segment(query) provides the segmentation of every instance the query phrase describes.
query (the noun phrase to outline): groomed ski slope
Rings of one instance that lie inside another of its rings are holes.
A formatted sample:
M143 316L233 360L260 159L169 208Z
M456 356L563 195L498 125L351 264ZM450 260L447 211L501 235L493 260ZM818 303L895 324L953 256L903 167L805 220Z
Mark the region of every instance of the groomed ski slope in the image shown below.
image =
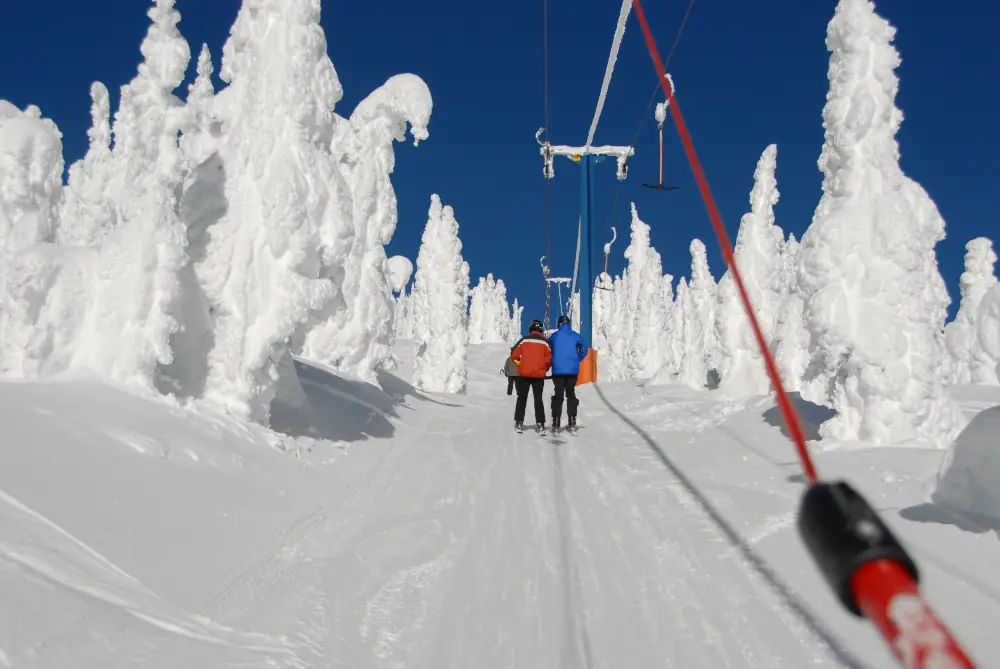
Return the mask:
M767 399L734 403L674 385L645 391L627 383L583 390L579 436L515 435L505 381L498 373L506 348L501 344L471 347L468 395L427 397L406 383L411 358L404 343L400 371L379 377L386 393L305 364L298 368L308 406L290 400L274 417L287 433L327 439L297 453L281 451L310 445L229 420L137 399L110 388L82 383L0 383L0 667L525 667L578 669L602 667L888 667L894 665L870 628L840 612L805 555L794 531L794 512L802 483L791 446L781 435L776 413ZM929 596L985 667L996 657L995 621L1000 619L1000 526L978 523L925 501L943 452L901 448L855 449L848 446L818 456L823 473L849 476L896 527L920 560ZM963 389L961 398L970 413L998 402L997 389ZM806 421L822 420L822 409L812 406Z

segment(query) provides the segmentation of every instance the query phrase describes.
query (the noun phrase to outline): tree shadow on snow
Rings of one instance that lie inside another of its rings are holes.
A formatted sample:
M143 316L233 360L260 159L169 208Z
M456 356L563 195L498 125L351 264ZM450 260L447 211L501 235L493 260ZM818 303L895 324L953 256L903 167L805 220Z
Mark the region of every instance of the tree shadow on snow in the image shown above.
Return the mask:
M819 426L836 415L836 411L827 407L813 403L801 397L799 392L788 393L790 400L798 413L802 422L802 426L807 440L814 440L819 439ZM783 435L787 438L791 437L780 410L777 405L765 410L762 416L767 424L780 428Z
M824 641L834 655L844 666L860 669L866 665L856 657L830 632L823 625L807 606L778 576L770 565L754 550L692 481L667 455L657 442L642 428L608 401L599 384L594 383L594 387L599 397L609 410L630 427L638 436L642 438L668 471L675 478L721 532L732 546L761 577L765 579L779 596L784 600L800 619L816 636Z
M271 408L271 430L293 437L309 437L334 441L353 442L373 438L388 438L394 435L401 410L414 411L408 402L409 398L449 407L457 406L435 400L425 395L405 381L387 371L378 371L377 378L381 388L360 380L342 377L321 366L294 359L294 374L290 374L287 364L282 372L287 377L279 383L279 390Z
M908 520L916 522L952 525L970 533L981 534L992 531L1000 539L1000 519L990 516L951 508L942 504L931 502L916 505L900 510L900 516Z

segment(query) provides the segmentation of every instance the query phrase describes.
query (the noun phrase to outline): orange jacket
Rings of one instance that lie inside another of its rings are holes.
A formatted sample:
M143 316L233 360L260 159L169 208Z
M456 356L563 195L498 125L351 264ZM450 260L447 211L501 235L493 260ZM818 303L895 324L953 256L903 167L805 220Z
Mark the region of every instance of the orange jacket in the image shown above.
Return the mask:
M544 378L551 365L552 355L549 343L541 333L532 332L517 343L511 355L511 359L518 365L518 376L526 378Z

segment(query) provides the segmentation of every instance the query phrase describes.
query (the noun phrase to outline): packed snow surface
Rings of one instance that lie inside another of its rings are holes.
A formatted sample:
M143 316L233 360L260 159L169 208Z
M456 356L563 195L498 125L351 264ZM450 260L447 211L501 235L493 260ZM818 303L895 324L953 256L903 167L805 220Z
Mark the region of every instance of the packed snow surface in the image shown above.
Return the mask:
M871 627L840 610L805 553L793 527L803 481L773 405L764 399L734 402L676 384L640 389L630 382L583 387L579 436L543 437L511 431L512 403L498 369L508 349L505 344L471 346L467 395L423 394L408 382L412 346L398 347L400 376L379 372L380 389L301 361L271 412L280 434L202 410L194 412L84 382L1 382L0 401L0 667L104 667L588 667L894 667ZM1000 522L928 501L927 494L945 455L938 450L861 448L820 452L817 463L825 476L850 478L915 552L928 596L973 654L985 663L1000 651L994 628L1000 613ZM970 388L957 398L970 415L1000 401L997 388ZM801 401L811 432L827 411Z

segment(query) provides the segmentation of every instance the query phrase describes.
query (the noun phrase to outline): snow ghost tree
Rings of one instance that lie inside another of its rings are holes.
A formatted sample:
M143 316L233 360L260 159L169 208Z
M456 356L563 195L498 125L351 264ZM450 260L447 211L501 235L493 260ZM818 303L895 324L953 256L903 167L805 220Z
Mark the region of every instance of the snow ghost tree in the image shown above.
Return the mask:
M403 141L409 123L415 146L430 135L427 128L432 110L432 99L426 84L414 74L393 76L361 102L350 117L349 128L342 128L338 140L343 146L344 155L340 164L352 194L353 243L343 266L343 284L340 291L347 308L309 333L304 354L313 359L325 362L343 372L376 383L375 371L390 361L393 329L393 300L385 247L391 240L397 224L397 201L390 177L395 165L393 141Z
M697 390L706 386L708 370L705 358L704 337L702 330L702 323L698 315L693 297L686 278L682 278L678 286L671 325L678 350L675 358L678 362L677 380Z
M296 332L327 314L324 310L340 295L333 279L353 244L349 190L330 153L334 130L333 108L343 94L334 66L327 55L325 35L319 24L320 6L313 0L245 0L224 47L221 76L230 85L216 97L215 112L227 132L219 148L226 208L210 226L210 234L196 271L214 320L214 343L207 355L208 369L204 398L240 417L267 422L279 366Z
M782 300L784 235L779 227L775 225L773 208L779 197L775 176L777 147L770 144L761 155L754 176L754 185L750 195L751 211L742 218L736 241L734 255L748 294L767 341L773 337L776 314ZM718 286L719 308L717 326L721 352L719 369L720 387L748 395L769 393L770 383L760 351L744 309L737 285L731 271L727 271Z
M114 141L108 190L117 212L115 219L100 224L115 226L104 234L91 302L79 336L82 342L71 364L148 394L155 393L159 367L175 360L170 338L180 327L181 292L178 277L188 261L186 232L178 214L177 194L186 168L177 140L183 117L182 104L172 93L182 82L190 57L189 46L176 27L181 18L172 0L158 0L148 13L152 23L140 48L145 60L139 65L137 77L121 89L120 103L113 126Z
M39 108L31 105L23 113L7 101L0 100L0 252L7 253L39 243L53 241L62 193L62 176L63 166L61 134L53 121L42 118Z
M171 0L158 0L148 13L152 23L140 48L145 58L135 78L123 88L113 129L115 141L109 158L106 151L108 110L105 89L96 85L92 90L94 126L91 133L91 151L74 172L73 187L55 239L69 243L101 245L71 250L57 247L36 247L21 257L22 268L9 273L7 285L6 294L16 302L32 294L32 310L10 309L6 328L20 331L24 335L16 345L21 374L47 374L69 369L81 370L145 394L155 394L159 367L174 360L169 337L178 329L179 273L187 261L185 232L178 217L176 195L185 165L177 143L180 103L171 93L181 83L189 58L188 46L176 27L180 18ZM53 241L48 233L35 241Z
M388 270L392 291L398 294L403 293L412 276L414 267L412 262L408 258L398 255L388 259Z
M479 284L470 292L471 299L469 309L469 343L475 344L486 343L497 343L509 341L511 337L511 320L507 300L505 283L501 280L495 281L490 273L487 277L479 279Z
M486 308L486 303L489 298L486 294L487 290L486 278L480 277L478 284L470 292L470 299L468 317L469 344L478 344L482 343L483 335L483 328L484 312ZM492 280L492 274L489 278Z
M180 146L192 169L200 165L217 150L220 131L215 122L213 112L215 93L212 78L214 71L211 53L207 45L203 45L197 63L197 76L188 89Z
M90 88L92 103L91 111L92 125L88 133L90 142L88 150L84 158L70 166L68 184L65 190L65 202L60 216L61 222L58 232L58 243L67 246L90 246L103 240L107 233L117 226L117 212L108 192L112 168L110 109L109 93L104 84L95 81Z
M518 301L515 297L511 310L511 317L509 329L509 335L508 344L514 344L522 335L522 327L523 306L520 306Z
M903 116L894 103L899 81L894 72L900 61L892 41L895 31L866 0L841 0L828 27L830 89L824 110L825 142L818 164L824 175L823 195L800 248L799 287L804 303L804 320L811 336L811 360L805 379L826 388L825 396L808 398L830 404L838 414L820 428L821 436L880 444L922 437L941 445L947 444L961 426L961 414L946 394L939 371L943 361L942 331L949 299L937 267L934 247L944 236L945 225L933 201L921 187L901 172L896 134Z
M717 307L717 285L711 273L708 263L705 245L700 240L696 239L691 242L690 249L692 260L691 281L685 285L686 301L681 307L684 311L683 348L683 361L680 371L680 380L695 388L702 388L707 385L709 371L719 367L720 349L716 329Z
M989 239L979 238L966 243L965 270L960 279L961 303L955 319L945 327L945 339L950 357L949 380L953 383L964 384L973 383L998 384L994 360L984 353L979 343L977 323L980 305L984 296L998 281L994 271L997 256Z
M462 244L458 236L459 227L451 207L442 205L440 198L435 193L432 197L428 218L417 259L415 276L410 305L412 312L416 351L413 380L415 387L432 392L461 393L465 391L467 382L467 360L468 328L466 314L469 282L468 265L462 258Z
M797 287L799 245L794 235L790 235L782 250L781 260L782 272L781 300L775 315L774 333L771 340L771 348L785 388L790 392L799 391L809 355L809 334L803 323L803 302L798 292Z
M980 382L997 384L993 379L1000 377L1000 284L994 284L984 296L980 304L976 327L977 333L976 352L973 358L973 369L988 380ZM992 378L988 377L988 372L991 366L994 374Z
M60 131L50 119L43 119L38 108L31 105L23 112L6 101L0 100L0 371L19 377L31 376L39 373L54 349L68 356L72 334L61 323L65 314L74 313L80 303L79 295L51 304L48 296L52 286L62 273L62 264L44 247L55 238L58 210L61 204L63 163ZM81 276L75 275L73 285L81 286Z
M665 273L660 280L659 302L663 311L663 319L660 337L662 341L660 345L663 356L662 366L654 382L658 384L667 383L674 381L678 370L677 354L673 318L673 312L675 308L673 280L673 276Z
M632 216L630 245L625 249L625 256L628 260L628 311L631 321L626 352L626 367L630 378L646 380L656 377L663 366L665 357L663 347L666 324L661 292L662 270L660 255L650 244L650 227L639 219L634 202L631 207Z

